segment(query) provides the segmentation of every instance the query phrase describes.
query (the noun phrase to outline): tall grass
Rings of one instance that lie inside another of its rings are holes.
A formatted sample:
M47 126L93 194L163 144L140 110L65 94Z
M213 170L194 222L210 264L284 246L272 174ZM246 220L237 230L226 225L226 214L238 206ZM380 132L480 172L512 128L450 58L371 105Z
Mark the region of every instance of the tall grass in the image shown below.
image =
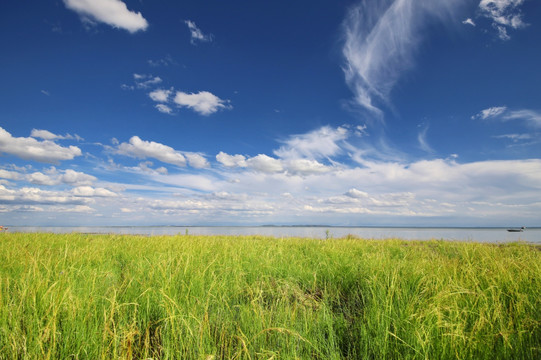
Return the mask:
M419 242L395 240L376 241L349 238L326 240L217 236L142 236L71 234L5 234L0 234L0 359L368 359L541 359L541 252L539 247L516 243L500 245L438 241Z

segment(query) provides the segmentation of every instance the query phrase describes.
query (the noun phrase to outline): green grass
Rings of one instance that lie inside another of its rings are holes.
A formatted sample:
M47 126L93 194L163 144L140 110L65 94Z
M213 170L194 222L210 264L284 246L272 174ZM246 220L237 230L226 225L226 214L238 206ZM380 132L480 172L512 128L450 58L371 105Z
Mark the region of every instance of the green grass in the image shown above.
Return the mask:
M364 240L352 238L326 240L217 236L145 236L69 234L19 234L1 233L0 238L0 359L384 359L541 359L541 249L532 245L515 243L502 245L438 241Z

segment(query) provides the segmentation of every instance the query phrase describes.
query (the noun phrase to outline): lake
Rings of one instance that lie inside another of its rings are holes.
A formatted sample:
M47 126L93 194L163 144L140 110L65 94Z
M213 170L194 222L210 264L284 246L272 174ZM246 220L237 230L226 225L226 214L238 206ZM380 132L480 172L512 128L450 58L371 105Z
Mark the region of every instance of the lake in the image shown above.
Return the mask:
M541 228L528 228L521 232L515 233L507 232L505 228L441 228L397 227L351 227L297 226L109 226L55 227L10 226L8 232L38 232L67 233L76 232L85 233L159 235L189 234L194 235L260 235L278 237L304 237L324 239L328 237L339 238L351 234L362 238L377 239L398 238L408 240L421 240L440 239L458 241L495 242L495 243L521 241L532 243L541 243Z

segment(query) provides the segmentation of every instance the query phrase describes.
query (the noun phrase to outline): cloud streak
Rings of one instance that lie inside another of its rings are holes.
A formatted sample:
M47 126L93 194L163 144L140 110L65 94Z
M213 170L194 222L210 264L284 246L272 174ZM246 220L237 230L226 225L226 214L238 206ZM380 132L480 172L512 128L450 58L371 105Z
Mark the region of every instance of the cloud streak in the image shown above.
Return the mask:
M343 24L344 45L342 50L345 61L343 69L347 83L355 95L354 102L363 109L380 118L384 115L381 106L390 106L390 94L395 85L405 71L413 67L415 53L423 39L422 32L433 21L448 21L456 8L461 4L464 0L438 0L428 1L406 0L385 0L381 1L363 1L350 9L346 19Z
M192 45L196 45L197 42L209 42L213 40L213 38L212 34L206 35L196 26L195 22L194 22L190 20L185 20L184 22L187 26L190 31L191 39L190 41Z
M505 106L499 106L497 107L493 107L482 110L481 112L473 116L472 115L472 119L482 119L480 120L498 119L502 121L520 121L524 122L530 126L536 128L541 128L541 112L529 109L523 109L515 110L509 109Z

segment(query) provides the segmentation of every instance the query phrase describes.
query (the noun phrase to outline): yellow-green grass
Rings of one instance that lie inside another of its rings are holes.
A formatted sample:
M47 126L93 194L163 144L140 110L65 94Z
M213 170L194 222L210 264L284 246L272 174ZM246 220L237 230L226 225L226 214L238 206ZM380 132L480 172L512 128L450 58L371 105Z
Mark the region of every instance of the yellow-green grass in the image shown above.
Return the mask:
M533 245L514 243L502 245L439 241L366 240L351 238L325 240L242 236L145 236L81 234L1 233L0 238L0 359L382 359L541 359L541 250Z

